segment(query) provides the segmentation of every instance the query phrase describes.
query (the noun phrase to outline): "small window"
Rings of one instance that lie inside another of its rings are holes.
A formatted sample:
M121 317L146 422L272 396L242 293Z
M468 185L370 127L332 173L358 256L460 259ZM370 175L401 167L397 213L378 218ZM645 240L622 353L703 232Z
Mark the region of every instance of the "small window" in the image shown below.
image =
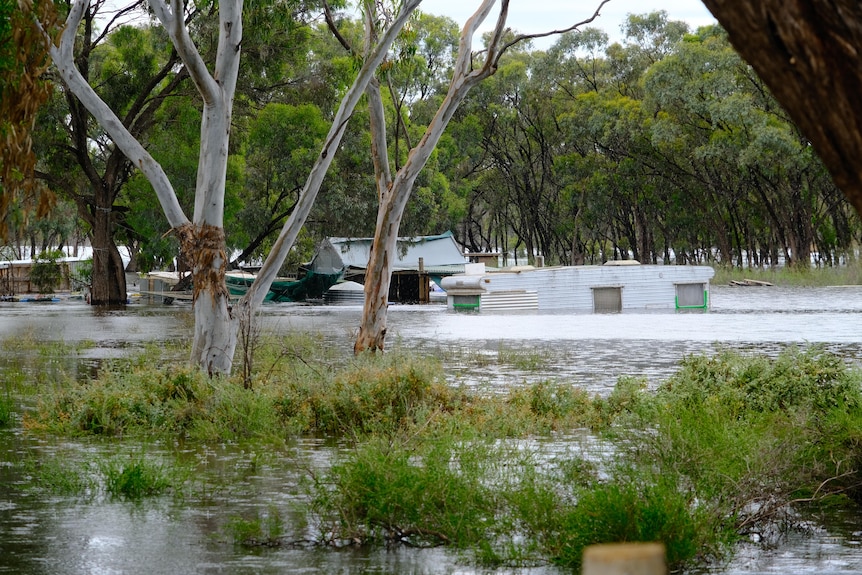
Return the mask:
M474 309L479 308L480 302L480 295L452 295L452 304L454 309Z
M683 284L676 284L676 306L678 309L693 308L706 308L708 303L707 296L706 284L702 283L687 283Z
M622 298L621 296L622 288L618 287L599 287L593 289L593 309L595 313L619 313L622 309Z

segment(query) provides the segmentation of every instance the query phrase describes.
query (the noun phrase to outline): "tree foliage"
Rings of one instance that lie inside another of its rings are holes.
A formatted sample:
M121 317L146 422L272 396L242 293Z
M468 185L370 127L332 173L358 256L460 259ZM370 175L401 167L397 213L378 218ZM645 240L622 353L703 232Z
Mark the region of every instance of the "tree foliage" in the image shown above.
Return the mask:
M0 0L0 143L0 239L7 239L11 227L20 228L25 225L29 215L34 212L37 217L44 216L53 204L53 195L38 185L34 177L37 159L33 149L32 130L40 107L51 95L52 85L45 76L49 61L48 43L33 18L38 18L49 33L57 30L59 25L53 3L47 0Z

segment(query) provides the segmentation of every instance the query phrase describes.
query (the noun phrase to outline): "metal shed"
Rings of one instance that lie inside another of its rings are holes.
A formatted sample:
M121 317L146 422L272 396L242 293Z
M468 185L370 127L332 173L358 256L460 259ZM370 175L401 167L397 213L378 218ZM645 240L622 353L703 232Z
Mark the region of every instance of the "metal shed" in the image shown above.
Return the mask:
M392 279L389 295L389 302L409 303L430 302L429 279L439 285L443 277L464 272L465 260L462 250L455 240L451 231L439 235L404 237L398 239L395 261L392 268ZM326 240L339 255L346 269L344 276L347 280L364 283L373 238L329 238Z

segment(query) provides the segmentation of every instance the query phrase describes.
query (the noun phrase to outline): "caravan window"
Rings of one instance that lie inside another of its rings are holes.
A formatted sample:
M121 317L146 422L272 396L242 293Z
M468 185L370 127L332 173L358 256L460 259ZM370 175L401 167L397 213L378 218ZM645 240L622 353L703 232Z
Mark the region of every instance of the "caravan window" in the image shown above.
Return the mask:
M592 288L593 296L593 309L595 313L617 313L622 311L622 287L596 287Z
M686 283L682 284L676 284L676 306L678 309L683 308L706 308L708 303L707 298L706 284L702 283Z

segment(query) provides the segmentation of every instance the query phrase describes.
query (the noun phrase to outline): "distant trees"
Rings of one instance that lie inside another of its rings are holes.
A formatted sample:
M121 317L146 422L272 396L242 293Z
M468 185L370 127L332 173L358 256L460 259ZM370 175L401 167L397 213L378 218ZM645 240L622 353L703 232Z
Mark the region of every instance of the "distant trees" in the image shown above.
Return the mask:
M501 72L481 87L458 121L473 123L482 135L482 154L474 164L468 214L460 235L471 248L508 253L519 250L523 256L543 255L547 263L580 263L632 257L645 262L715 262L724 265L753 266L785 264L808 266L812 260L831 265L858 247L860 224L805 138L754 71L732 49L722 29L711 26L691 33L682 22L670 22L664 13L630 17L623 43L608 45L606 35L595 29L564 36L547 51L513 55L501 62Z

